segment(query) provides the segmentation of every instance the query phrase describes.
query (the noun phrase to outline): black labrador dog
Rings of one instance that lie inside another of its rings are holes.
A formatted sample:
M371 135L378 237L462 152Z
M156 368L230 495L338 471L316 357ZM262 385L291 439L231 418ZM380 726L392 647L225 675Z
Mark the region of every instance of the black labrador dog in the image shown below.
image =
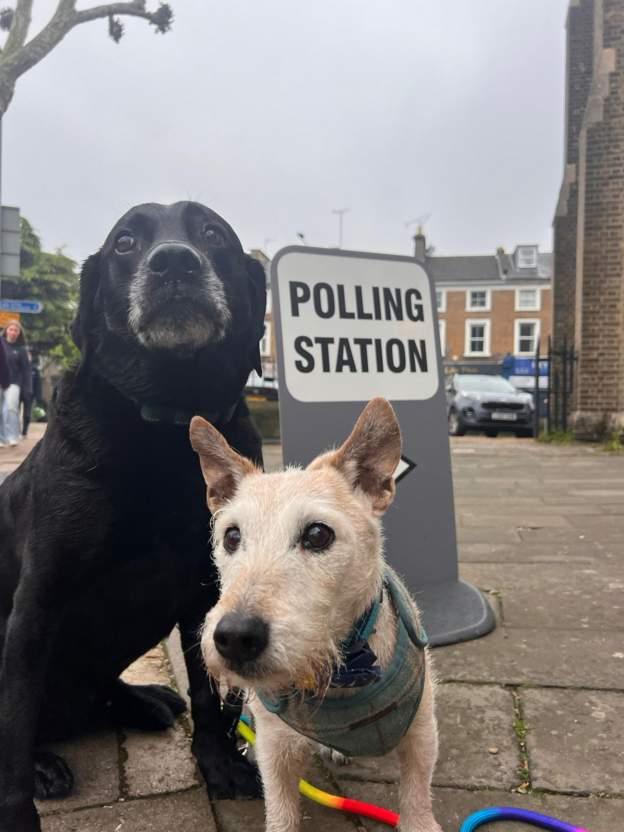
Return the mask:
M209 545L209 518L200 468L187 436L190 416L203 413L241 453L261 464L261 442L241 393L251 369L260 370L259 342L263 334L266 291L263 266L245 254L235 233L220 216L198 203L182 202L167 206L146 203L130 210L113 228L100 251L87 260L81 274L80 302L72 333L82 355L77 369L64 375L56 391L45 437L0 488L0 832L36 832L40 826L32 797L59 797L71 789L72 775L61 757L37 749L40 743L78 733L103 718L123 725L150 729L167 727L184 707L181 699L166 687L125 685L118 677L128 665L179 625L189 674L194 729L193 750L212 795L257 795L256 771L237 752L232 729L237 713L223 709L204 672L198 647L198 629L218 593Z

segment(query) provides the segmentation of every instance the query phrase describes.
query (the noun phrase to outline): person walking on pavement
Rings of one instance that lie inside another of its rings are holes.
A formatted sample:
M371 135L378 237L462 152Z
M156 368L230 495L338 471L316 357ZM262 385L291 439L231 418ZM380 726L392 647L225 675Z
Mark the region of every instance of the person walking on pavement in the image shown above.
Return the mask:
M0 337L0 400L9 386L10 380L8 358L6 349L4 339ZM2 408L0 406L0 446L3 444L2 439L2 429L3 421L1 412Z
M16 319L7 323L1 336L5 353L8 360L9 376L9 383L7 388L0 391L0 445L16 446L21 437L19 412L21 391L26 396L30 396L32 385L30 362L26 348L23 330L21 325Z

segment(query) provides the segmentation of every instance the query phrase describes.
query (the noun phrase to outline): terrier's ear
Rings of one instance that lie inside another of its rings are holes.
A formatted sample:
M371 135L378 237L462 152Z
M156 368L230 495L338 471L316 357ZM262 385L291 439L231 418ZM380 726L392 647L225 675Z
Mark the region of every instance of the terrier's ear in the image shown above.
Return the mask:
M200 416L193 416L190 425L190 440L193 448L199 456L202 471L207 488L207 501L209 509L213 514L233 497L241 481L245 475L258 472L257 468L248 460L236 453L214 426Z
M371 499L374 513L380 515L384 513L392 502L396 490L394 473L400 461L401 453L401 436L399 424L392 406L383 397L371 400L359 417L352 432L339 449L320 456L310 464L309 469L316 469L329 465L339 470L347 479L354 489L360 487Z

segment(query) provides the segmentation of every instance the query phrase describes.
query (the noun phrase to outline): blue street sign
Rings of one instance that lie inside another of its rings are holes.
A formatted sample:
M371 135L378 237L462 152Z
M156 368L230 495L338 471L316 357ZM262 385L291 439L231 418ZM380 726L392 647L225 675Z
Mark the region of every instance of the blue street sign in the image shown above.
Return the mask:
M526 375L535 376L535 358L530 358L514 357L511 369L511 375ZM539 365L539 376L545 376L548 374L548 360L540 360Z
M33 300L22 300L0 299L0 310L18 313L40 313L43 309L43 305L41 302Z

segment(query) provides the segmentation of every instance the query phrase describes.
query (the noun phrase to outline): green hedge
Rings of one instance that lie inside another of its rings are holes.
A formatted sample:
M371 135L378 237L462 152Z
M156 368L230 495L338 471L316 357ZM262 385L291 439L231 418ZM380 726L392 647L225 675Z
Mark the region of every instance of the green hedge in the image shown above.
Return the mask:
M253 417L255 423L264 441L269 440L280 441L279 413L277 401L257 400L248 398L247 402Z

